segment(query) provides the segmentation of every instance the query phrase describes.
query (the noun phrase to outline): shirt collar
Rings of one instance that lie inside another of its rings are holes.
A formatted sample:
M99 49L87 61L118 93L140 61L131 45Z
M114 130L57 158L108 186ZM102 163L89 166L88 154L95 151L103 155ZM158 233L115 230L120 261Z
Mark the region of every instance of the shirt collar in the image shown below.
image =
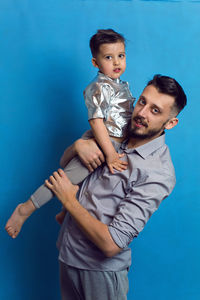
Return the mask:
M165 145L165 133L163 133L158 137L156 138L149 142L148 142L141 146L134 148L129 148L128 150L127 146L128 140L124 141L121 146L125 153L132 153L137 152L140 156L144 158L144 159L164 145Z
M121 82L120 78L114 79L111 78L99 71L98 72L98 76L99 76L103 78L113 82L120 83Z

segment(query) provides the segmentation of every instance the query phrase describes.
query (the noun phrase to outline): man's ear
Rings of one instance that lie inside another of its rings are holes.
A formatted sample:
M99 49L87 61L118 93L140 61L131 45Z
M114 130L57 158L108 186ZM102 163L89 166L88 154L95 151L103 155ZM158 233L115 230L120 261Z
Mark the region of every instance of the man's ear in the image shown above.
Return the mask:
M93 66L98 68L98 66L96 58L94 58L93 56L92 61Z
M167 123L166 122L165 129L171 129L177 125L178 123L178 118L174 117L175 118L171 118Z

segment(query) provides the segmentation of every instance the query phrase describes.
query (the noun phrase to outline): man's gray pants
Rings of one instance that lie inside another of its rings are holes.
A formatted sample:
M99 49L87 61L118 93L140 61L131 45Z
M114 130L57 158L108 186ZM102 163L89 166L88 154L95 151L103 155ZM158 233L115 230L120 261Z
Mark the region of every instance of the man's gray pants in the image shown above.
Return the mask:
M62 300L127 300L128 286L128 270L118 271L119 272L109 271L102 271L84 270L71 267L61 262L60 263L60 277L61 295Z

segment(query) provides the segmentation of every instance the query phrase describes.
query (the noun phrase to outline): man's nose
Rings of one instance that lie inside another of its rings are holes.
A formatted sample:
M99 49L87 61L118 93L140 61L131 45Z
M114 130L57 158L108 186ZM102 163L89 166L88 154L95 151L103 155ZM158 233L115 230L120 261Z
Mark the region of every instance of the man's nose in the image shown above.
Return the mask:
M148 117L147 116L148 110L146 106L144 106L139 110L138 115L144 118Z

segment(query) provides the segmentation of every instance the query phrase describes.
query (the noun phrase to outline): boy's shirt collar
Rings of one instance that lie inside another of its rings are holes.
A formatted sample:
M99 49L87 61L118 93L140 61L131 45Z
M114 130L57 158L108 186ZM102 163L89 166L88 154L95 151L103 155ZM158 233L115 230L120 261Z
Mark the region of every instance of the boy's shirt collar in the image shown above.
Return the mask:
M98 76L102 77L108 80L113 82L120 83L121 82L120 78L114 79L111 78L103 73L99 71L98 72Z

